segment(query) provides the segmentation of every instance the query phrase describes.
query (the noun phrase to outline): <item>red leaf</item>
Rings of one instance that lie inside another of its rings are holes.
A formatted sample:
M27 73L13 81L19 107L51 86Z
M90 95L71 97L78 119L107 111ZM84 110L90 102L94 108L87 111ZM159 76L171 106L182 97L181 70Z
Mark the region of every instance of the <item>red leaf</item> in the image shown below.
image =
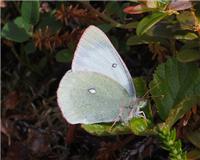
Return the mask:
M174 0L169 4L168 9L171 10L176 10L176 11L188 9L192 7L192 2L191 4L190 0L183 0L185 1L181 0Z
M29 128L29 134L27 140L27 144L29 148L32 153L38 155L42 155L48 152L49 151L50 143L49 138L47 134L42 132L38 130Z
M4 121L0 119L0 129L1 133L2 133L6 135L8 139L8 144L10 145L11 144L11 140L9 131L7 127L6 125L5 127L5 122Z
M8 151L6 155L5 160L26 160L30 159L29 154L29 152L27 146L22 143L16 142L12 144L8 149Z
M7 109L13 109L18 105L20 98L19 93L15 91L10 92L7 96L6 96L4 101L3 104Z
M146 5L142 4L138 4L140 5L133 6L129 6L123 9L124 12L128 14L140 14L148 11L149 10Z
M75 134L75 130L77 126L78 125L73 125L69 124L68 127L67 135L66 136L66 140L67 144L71 144L73 142Z

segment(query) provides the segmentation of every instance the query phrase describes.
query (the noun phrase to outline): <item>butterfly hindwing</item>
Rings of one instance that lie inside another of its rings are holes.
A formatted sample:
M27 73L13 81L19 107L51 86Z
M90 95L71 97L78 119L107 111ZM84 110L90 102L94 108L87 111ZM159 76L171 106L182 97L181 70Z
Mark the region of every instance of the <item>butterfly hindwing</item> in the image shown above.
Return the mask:
M79 123L84 124L88 124L104 122L112 122L119 116L120 112L120 107L128 106L130 98L126 90L119 84L110 78L106 76L93 72L67 72L64 76L61 81L57 92L58 98L58 103L63 114L63 115L69 123L74 124ZM124 107L123 111L123 117L120 118L127 118L130 109Z

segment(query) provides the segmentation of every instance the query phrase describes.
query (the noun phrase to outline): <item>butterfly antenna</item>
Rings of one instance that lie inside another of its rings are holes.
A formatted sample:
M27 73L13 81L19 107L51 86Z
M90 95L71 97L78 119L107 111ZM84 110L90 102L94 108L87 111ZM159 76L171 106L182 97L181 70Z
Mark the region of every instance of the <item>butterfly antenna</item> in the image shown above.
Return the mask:
M165 95L161 95L157 96L148 96L145 98L161 98L159 97L164 98Z
M151 88L146 91L146 93L141 97L144 98L149 94L151 90L157 87L160 83L159 81L158 83ZM163 96L165 95L160 95ZM151 97L153 96L148 96Z

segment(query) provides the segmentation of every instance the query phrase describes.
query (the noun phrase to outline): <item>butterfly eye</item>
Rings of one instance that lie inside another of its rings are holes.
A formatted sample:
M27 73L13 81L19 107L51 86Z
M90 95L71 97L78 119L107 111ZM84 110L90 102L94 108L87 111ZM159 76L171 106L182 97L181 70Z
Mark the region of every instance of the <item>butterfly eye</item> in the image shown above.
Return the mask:
M114 62L112 65L113 68L116 68L117 66L116 62L115 64Z
M92 94L95 94L96 93L96 89L95 88L92 88L88 89L88 92Z

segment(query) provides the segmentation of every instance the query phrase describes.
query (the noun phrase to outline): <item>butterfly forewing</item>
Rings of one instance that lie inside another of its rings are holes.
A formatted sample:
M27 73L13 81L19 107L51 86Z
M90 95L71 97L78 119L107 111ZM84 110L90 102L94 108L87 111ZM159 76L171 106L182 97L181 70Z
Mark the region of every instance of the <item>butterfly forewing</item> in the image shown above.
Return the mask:
M76 49L72 65L72 70L73 72L80 71L90 71L99 73L107 76L116 81L123 87L127 90L129 96L136 97L134 85L133 85L131 76L126 66L113 46L107 37L101 30L94 26L91 26L86 29L81 38Z

